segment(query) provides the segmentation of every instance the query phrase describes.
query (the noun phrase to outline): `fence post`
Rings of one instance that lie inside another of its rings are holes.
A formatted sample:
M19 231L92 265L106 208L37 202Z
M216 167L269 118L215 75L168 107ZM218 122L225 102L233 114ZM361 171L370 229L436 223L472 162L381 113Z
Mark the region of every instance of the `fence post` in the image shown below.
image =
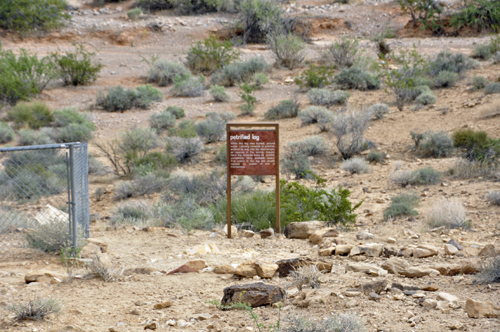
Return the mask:
M73 242L73 248L76 249L78 248L77 223L75 211L75 178L74 161L75 163L74 156L74 145L70 143L69 147L70 153L70 165L71 187L70 189L71 193L71 206L70 204L71 209L70 211L71 215L70 219L71 219L72 230L73 232L72 236Z

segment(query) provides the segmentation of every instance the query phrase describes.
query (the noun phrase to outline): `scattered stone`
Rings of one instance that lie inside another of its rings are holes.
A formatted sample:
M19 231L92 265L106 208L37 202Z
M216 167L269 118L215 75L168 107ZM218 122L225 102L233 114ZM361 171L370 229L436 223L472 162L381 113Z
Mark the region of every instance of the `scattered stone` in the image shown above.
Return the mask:
M436 276L440 274L437 270L431 268L421 267L410 267L400 273L406 277L413 278L417 278L429 275L434 275Z
M314 232L309 238L309 241L313 244L319 244L324 240L323 236L323 232L322 230Z
M289 224L285 227L284 234L287 238L308 239L312 234L321 229L325 226L323 222L319 221L306 221L302 222L293 222Z
M457 321L454 321L450 323L449 322L448 326L450 330L464 330L465 326L461 322Z
M370 293L374 293L379 294L383 291L387 289L389 283L390 282L385 279L381 279L383 280L374 281L374 282L367 283L361 286L361 290L365 295L369 295Z
M206 261L202 260L193 260L167 273L169 275L171 275L175 273L185 273L198 272L203 269L207 267L207 265Z
M134 309L130 311L129 314L136 315L140 315L140 314L139 310L135 309Z
M448 255L456 255L454 254L458 253L459 249L455 246L451 244L446 244L444 245L445 253Z
M446 263L432 264L431 268L439 271L441 275L449 276L453 276L459 274L474 274L480 271L480 266L477 262L467 261L463 261L465 262L450 264Z
M158 272L158 270L151 267L138 267L136 268L128 268L124 270L123 275L125 276L129 276L133 274L139 274L150 275L151 273Z
M341 244L339 244L336 246L335 255L345 255L349 254L351 250L353 247L353 245Z
M240 232L240 237L249 238L253 237L256 234L252 231L248 230L242 230L241 234Z
M334 247L324 248L326 249L321 249L318 251L318 255L321 256L329 256L334 255L336 247L337 246L332 246Z
M422 306L424 307L433 308L433 309L436 308L438 302L434 299L426 299L422 302Z
M467 299L465 305L465 311L468 315L469 318L491 318L500 317L500 308L496 307L491 301L476 301L471 299Z
M437 297L439 301L440 300L447 301L447 302L452 303L458 303L459 299L459 298L451 294L443 292L439 292Z
M397 256L398 253L396 249L388 247L383 247L382 251L382 255L385 257L389 258L393 256Z
M173 303L171 300L166 300L166 301L159 303L158 303L154 305L154 309L156 309L158 310L170 307L174 304Z
M238 234L238 231L236 227L235 226L231 226L231 238L236 238ZM228 233L228 229L227 224L226 224L223 230L223 232L227 237Z
M224 289L224 295L221 301L222 305L230 305L231 303L240 302L245 303L253 307L268 305L279 302L284 300L286 296L286 292L280 287L276 285L270 285L260 282L258 283L231 286Z
M349 262L346 266L345 269L346 272L349 271L366 273L371 275L378 276L382 276L387 275L387 271L380 267L376 265L364 263Z
M398 254L398 256L409 257L411 257L415 248L411 247L405 247L401 248Z
M36 271L32 271L28 272L25 276L25 280L26 284L37 282L40 283L46 283L55 284L60 282L65 279L65 276L61 274L52 271L46 270L40 270Z
M442 312L446 314L451 312L450 306L450 302L446 301L438 301L436 306L436 310L440 310Z
M463 246L456 242L456 240L452 239L446 243L454 246L459 250L463 250Z
M391 237L390 237L385 241L390 244L395 244L397 242L396 239L395 239Z
M286 277L293 271L301 266L306 265L316 265L319 271L331 271L333 263L329 262L323 261L322 260L314 261L312 259L304 257L300 257L298 258L282 260L276 262L278 268L277 272L281 278Z
M348 290L343 293L345 295L343 296L350 297L357 297L361 295L362 293L358 291L357 291Z
M339 236L339 232L338 230L333 228L329 228L323 233L323 237L326 238L334 238Z
M381 267L389 272L389 273L394 274L400 274L401 272L406 270L409 266L408 262L405 260L399 258L393 257L386 261L381 265Z
M227 264L225 265L215 266L213 272L217 274L235 274L237 265L235 264Z
M359 240L367 240L372 239L374 238L374 234L370 233L367 231L362 231L356 234L356 238Z
M151 330L156 330L158 327L158 323L156 321L152 321L152 322L147 323L144 328L144 330L150 329Z
M100 248L97 244L91 243L87 243L82 249L80 252L80 257L86 259L90 259L94 258L95 253L96 254L100 256L101 252L102 254L101 246Z
M189 255L197 255L212 254L216 254L221 252L215 243L209 243L207 244L199 245L192 248L184 251L184 254Z
M438 249L432 246L425 245L421 245L414 249L413 252L413 256L417 258L424 258L434 256L438 254Z
M369 296L371 300L378 301L381 299L381 296L376 293L372 292L368 294L370 295Z
M273 277L276 272L278 268L278 265L273 263L269 263L261 261L257 261L255 264L255 268L259 277L264 278L273 278Z
M255 261L251 260L252 261L247 261L241 264L236 267L235 274L240 276L247 277L251 278L257 275L258 275L256 268L256 266Z
M424 286L423 285L422 290L427 291L436 291L440 288L438 286L432 285L426 285L428 286Z
M487 244L484 248L482 248L478 255L478 256L483 257L494 257L497 255L496 251L495 246L491 244Z
M268 229L262 230L261 229L260 234L261 238L263 239L271 237L274 235L274 230L271 228Z

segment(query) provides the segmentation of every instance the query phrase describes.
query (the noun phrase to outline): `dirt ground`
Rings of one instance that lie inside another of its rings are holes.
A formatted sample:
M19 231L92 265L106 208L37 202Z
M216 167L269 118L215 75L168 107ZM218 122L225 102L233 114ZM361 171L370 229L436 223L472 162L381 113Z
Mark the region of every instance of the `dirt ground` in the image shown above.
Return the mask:
M63 302L63 314L40 321L14 322L8 312L2 311L1 329L7 331L139 331L155 320L160 331L257 331L247 312L235 310L222 311L207 302L221 299L224 287L253 282L259 276L252 279L213 273L213 267L226 264L240 264L249 260L277 261L281 259L301 257L318 258L318 247L306 240L287 239L282 236L270 239L250 238L227 239L219 232L195 231L189 235L177 229L156 229L145 231L138 227L112 228L106 223L118 203L112 199L113 185L119 178L108 176L90 179L90 193L103 186L107 189L101 201L90 200L91 212L101 216L91 227L91 236L109 244L105 259L114 265L129 269L148 268L145 274L138 270L118 282L106 283L97 279L71 279L59 283L25 282L25 274L42 269L65 274L66 270L57 256L43 255L36 260L0 262L0 307L35 297L53 297ZM500 64L482 63L481 67L470 71L454 88L436 90L437 103L415 112L397 110L392 96L383 90L364 92L350 90L349 108L358 109L379 102L391 105L389 115L371 123L365 137L374 142L379 150L388 154L387 163L372 165L370 174L352 175L339 168L341 157L333 146L328 157L313 160L313 169L325 179L327 187L345 186L351 190L353 203L363 200L354 230L339 233L340 242L349 244L388 243L390 237L396 240L392 247L427 244L442 248L445 239L453 238L464 246L463 254L456 257L443 254L427 258L406 258L409 264L417 267L448 263L477 263L484 259L477 256L479 251L489 243L500 249L500 207L491 205L484 196L491 190L500 190L500 183L481 179L457 180L445 177L439 184L415 188L422 196L418 216L384 222L382 214L392 197L408 190L396 187L389 179L397 164L411 170L428 165L442 172L448 170L458 158L418 159L412 151L411 129L455 132L461 128L482 129L495 138L500 137L499 117L484 117L491 112L500 112L500 95L485 95L470 88L471 76L483 76L492 82L500 78ZM42 37L22 38L2 31L0 37L4 48L15 50L25 48L41 55L72 48L72 42L81 43L98 53L98 59L105 66L95 84L82 87L65 87L55 84L36 97L54 109L72 107L91 112L97 129L89 145L91 153L97 153L91 143L111 140L128 128L146 126L150 115L171 105L184 107L188 119L202 120L207 112L239 112L238 88L229 88L230 102L214 104L210 95L193 98L172 97L168 87L160 88L166 98L147 110L133 110L122 113L109 113L94 107L97 93L113 86L135 87L145 83L148 66L140 58L155 54L172 61L182 61L189 45L230 24L236 16L227 14L212 14L197 16L177 16L169 11L145 15L137 21L130 21L125 14L132 1L110 4L106 12L92 7L89 1L71 0L72 4L81 8L70 26ZM280 316L293 314L321 319L335 313L355 313L365 319L367 331L445 331L455 329L470 331L500 331L499 318L469 319L464 310L466 298L500 304L499 284L476 285L474 275L436 276L406 278L400 275L372 276L365 273L346 271L346 265L357 260L380 265L388 258L333 256L326 258L333 263L332 271L322 275L320 289L303 289L310 305L303 307L292 304L298 289L291 289ZM345 35L358 36L366 54L375 54L375 45L369 38L387 25L395 29L399 37L387 40L392 49L416 47L422 54L433 55L445 49L470 54L475 45L488 41L487 33L464 37L431 37L404 29L410 16L402 15L398 3L383 1L358 1L350 5L330 5L323 0L301 1L286 6L290 13L306 13L316 21L308 49L307 62L317 59L316 48ZM309 105L307 98L290 79L298 75L301 70L274 69L264 89L256 91L257 105L254 117L237 117L238 121L263 122L265 112L282 100L297 96L304 107ZM406 296L398 301L387 291L376 301L350 291L368 282L382 279L422 289L432 285L433 291L422 291L426 299L436 299L440 291L459 297L458 305L443 311L421 306L421 297ZM434 203L449 197L459 198L468 211L473 227L470 231L453 230L450 234L422 232L422 222ZM301 127L299 118L279 120L281 149L289 142L313 135L320 135L332 142L328 133L322 133L314 126ZM207 145L199 163L184 167L187 172L203 173L215 167L214 156L222 143ZM204 259L209 267L197 273L166 275L170 271L193 259ZM272 53L263 45L249 45L241 48L243 59L260 54L272 63ZM268 306L253 309L267 326L278 319L278 309ZM197 246L213 243L218 248L217 252L190 255L189 250ZM154 32L146 26L152 22L161 22L170 28ZM364 229L376 236L369 240L358 240L355 235ZM290 280L276 276L264 282L283 286ZM169 299L173 301L172 307L156 310L153 306ZM414 315L422 319L413 325L407 319ZM74 276L84 273L78 266L71 271ZM160 198L155 194L142 199L154 201ZM261 186L272 189L274 183L269 181ZM180 328L180 319L190 324ZM416 240L409 237L412 233L420 235Z

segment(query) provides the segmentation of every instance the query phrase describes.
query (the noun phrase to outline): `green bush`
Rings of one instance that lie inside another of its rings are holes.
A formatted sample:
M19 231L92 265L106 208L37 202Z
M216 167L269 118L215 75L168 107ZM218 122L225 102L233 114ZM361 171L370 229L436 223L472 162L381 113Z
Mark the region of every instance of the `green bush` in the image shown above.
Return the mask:
M380 88L380 80L376 77L369 73L359 68L355 67L351 67L342 69L341 72L334 77L334 82L342 89L356 89L364 91L367 90L374 90Z
M167 146L167 152L171 152L177 159L181 163L193 163L197 161L198 155L202 152L203 148L203 142L197 137L184 138L175 136L169 138Z
M181 15L197 15L206 13L217 12L230 12L234 11L234 2L231 0L172 0L172 2L175 12Z
M435 77L439 75L442 71L454 73L460 75L464 74L467 71L476 67L477 61L472 60L462 53L452 53L448 51L442 51L433 59L429 63L429 69L430 75Z
M500 25L500 9L498 0L472 0L466 3L466 6L457 13L453 14L451 18L451 24L458 29L464 26L468 26L476 28L480 30L485 29L490 29L497 30Z
M147 220L152 218L152 207L147 203L143 201L133 201L120 204L116 209L111 217L111 224L144 224Z
M121 133L121 139L119 143L119 147L128 165L132 164L133 160L144 157L147 153L158 146L158 138L156 133L154 129L150 128L134 128Z
M217 163L221 165L226 165L227 163L227 144L221 145L215 157L216 164Z
M366 156L366 160L371 163L380 163L380 164L384 163L386 156L386 154L382 152L383 153L376 151L370 151Z
M56 217L45 224L37 224L32 231L27 234L26 237L28 247L40 250L49 253L57 253L62 249L67 248L72 246L72 236L69 235L68 230L68 225L69 219L62 217ZM85 243L85 236L83 230L79 227L77 231L78 243Z
M18 135L17 144L21 146L38 145L51 144L55 143L53 139L46 133L42 131L36 131L28 129L20 129Z
M330 67L322 66L316 66L313 64L309 64L307 69L301 72L301 74L293 81L302 89L323 88L330 85L333 75L332 71Z
M165 130L175 127L176 122L176 118L174 114L173 114L167 110L163 110L165 111L154 113L149 117L148 121L151 128L155 129L158 134L159 134Z
M453 72L447 71L440 71L436 77L434 79L433 83L436 88L442 88L453 87L458 79L458 74Z
M13 129L6 123L1 123L0 121L0 144L8 143L9 142L13 140L15 134Z
M163 95L160 90L157 89L150 85L141 85L136 88L137 96L135 102L136 106L145 109L149 108L152 103L161 101L163 99Z
M185 117L185 112L183 108L176 106L168 106L166 110L166 111L171 113L176 117L174 118L179 119Z
M423 168L415 170L413 173L414 177L413 181L409 184L414 184L425 185L430 184L432 185L438 183L441 179L441 172L438 171L428 166Z
M194 73L201 73L210 74L239 58L239 52L233 48L233 44L229 41L218 41L215 36L211 36L202 42L198 41L196 44L192 45L187 52L186 63L187 67Z
M14 314L14 320L19 321L35 321L42 320L51 315L56 316L61 313L61 304L55 299L51 298L47 298L37 299L35 295L33 300L29 300L26 304L22 303L18 303L6 306L4 309Z
M246 103L240 106L240 108L242 111L242 115L252 115L255 108L256 98L253 94L257 89L256 87L247 83L243 83L245 84L239 85L239 86L241 90L239 93L241 99Z
M432 132L434 131L429 131L424 133L422 138L418 144L417 148L417 152L421 154L422 157L429 158L441 158L450 156L453 151L453 141L450 137L446 131Z
M500 140L495 140L488 137L487 133L483 131L479 131L477 132L470 129L463 129L453 133L453 138L454 146L463 150L464 152L463 157L470 161L488 162L495 161L500 154Z
M133 170L135 174L144 175L155 172L163 170L168 170L172 168L177 165L177 161L175 157L171 154L167 154L159 152L149 152L141 157L132 160L132 164Z
M311 124L317 124L321 131L328 131L332 122L334 121L334 113L325 108L315 106L311 106L302 111L297 115L302 122L302 127Z
M474 49L472 56L472 57L481 59L486 60L490 59L495 54L500 51L500 36L495 36L497 37L492 37L490 38L490 42L489 44L485 44L477 45Z
M37 30L49 31L63 26L70 17L65 11L67 4L66 0L7 0L0 3L0 28L17 32L23 34Z
M263 89L264 85L268 83L269 82L269 78L263 73L256 73L253 77L252 83L258 90Z
M177 76L174 80L174 86L171 90L174 96L185 97L195 97L204 95L205 91L205 86L204 84L205 80L203 75L196 77L189 75L185 76Z
M290 33L285 35L280 33L272 33L268 34L266 40L271 51L276 59L276 63L280 66L284 66L291 70L301 65L305 57L305 42L299 37Z
M483 89L488 85L488 81L485 77L481 76L474 76L472 79L473 90L476 91L482 90Z
M44 127L49 126L53 119L53 115L51 111L47 105L43 103L39 102L34 102L29 104L25 103L19 104L14 107L7 112L7 117L8 121L13 121L17 127L27 127L33 129L39 129L40 127Z
M296 100L282 100L277 106L273 107L266 112L264 118L270 120L275 120L280 119L297 117L300 107L300 103Z
M401 10L406 13L408 12L412 15L413 27L417 27L421 22L423 28L432 30L434 34L439 35L443 33L444 31L441 15L443 9L439 6L434 3L433 0L401 0L399 1L401 8Z
M197 136L194 121L186 120L182 120L178 125L177 127L170 129L169 130L169 135L184 138L193 138Z
M227 93L225 88L222 86L216 85L212 85L210 88L210 92L216 102L225 102L229 101L230 97Z
M148 72L148 76L147 81L158 84L160 86L167 86L173 84L174 80L177 75L181 76L185 76L190 74L189 70L181 63L172 62L162 59L154 62Z
M320 50L321 61L323 65L336 67L341 69L345 68L349 68L353 66L361 55L359 44L359 40L355 38L344 37L339 41L337 41L328 46L327 48Z
M73 109L68 108L53 112L53 127L66 127L72 124L76 124L83 125L87 127L92 130L96 130L94 124L88 119L86 115L79 112Z
M296 179L308 179L312 178L313 173L311 167L310 161L306 155L294 149L289 149L285 153L281 162L282 171L285 173L293 174Z
M485 95L494 94L500 93L500 83L496 82L494 82L489 84L485 87L484 92Z
M210 143L225 140L226 127L226 123L222 121L211 119L210 118L197 123L195 127L197 135L204 139L206 143Z
M141 8L137 7L127 12L127 15L129 19L134 20L138 19L142 14L142 12Z
M417 206L420 201L420 198L418 194L414 192L406 193L395 196L391 199L391 203L389 207L384 211L384 218L387 219L394 218L400 216L411 216L419 214L414 208Z
M389 107L387 104L381 103L377 103L368 107L367 112L372 113L376 120L377 119L381 119L385 117L385 116L389 111Z
M52 57L57 66L61 77L65 85L71 85L75 86L82 85L86 85L95 81L103 66L99 63L93 62L96 55L96 52L88 52L83 45L75 45L75 53L67 52L63 55L53 52Z
M268 70L269 66L263 57L253 57L246 61L238 62L231 63L224 66L219 70L212 75L211 79L212 83L217 85L228 86L234 86L240 83L250 83L255 76L255 74L264 72Z
M188 232L194 229L199 229L210 230L215 227L214 216L208 207L201 206L196 200L190 197L171 203L159 203L153 207L153 216L160 221L163 227L180 228Z
M51 137L58 143L84 142L87 142L91 140L93 136L93 129L86 125L82 124L73 123L67 126L55 129Z
M271 32L283 30L284 26L284 21L282 16L283 10L276 1L270 0L243 0L239 3L238 10L238 16L236 26L241 28L243 30L242 39L242 43L262 43L266 41L267 35Z
M327 106L328 107L337 104L341 105L345 104L350 96L349 93L341 90L332 91L327 89L312 89L308 91L307 96L312 104L315 105Z
M153 11L168 10L173 8L173 1L169 0L136 0L135 2L135 6L137 6L146 11Z
M161 101L163 98L161 91L149 85L143 85L136 88L136 90L126 89L120 86L114 87L109 89L107 95L100 92L98 94L96 104L105 110L111 112L122 111L134 108L135 107L147 109L154 102Z
M293 141L288 143L288 147L295 153L301 154L307 157L312 156L322 155L326 153L328 149L328 146L326 142L323 137L319 136L311 136L303 139L299 141Z
M415 100L418 103L424 105L435 104L437 100L435 95L431 92L432 93L424 93L419 95Z

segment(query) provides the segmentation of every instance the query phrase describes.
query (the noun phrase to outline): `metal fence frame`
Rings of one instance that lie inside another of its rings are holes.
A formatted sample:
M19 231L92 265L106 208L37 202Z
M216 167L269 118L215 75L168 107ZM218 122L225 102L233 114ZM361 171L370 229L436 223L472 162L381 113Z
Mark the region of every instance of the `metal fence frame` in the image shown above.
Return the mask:
M84 232L84 237L88 238L90 234L89 219L89 201L88 178L88 148L87 143L67 143L63 144L54 144L16 147L0 148L0 162L4 159L5 155L14 154L24 151L32 151L57 150L65 154L64 161L66 164L66 185L63 191L67 193L67 199L68 227L69 237L71 245L75 249L79 247L78 238L78 229ZM17 207L21 207L23 203L15 200L11 200L12 204ZM1 218L8 219L0 213L0 227L6 221ZM3 200L0 200L0 207L5 204ZM15 248L12 248L11 254L15 255ZM0 248L2 245L2 241L0 238ZM0 259L2 255L0 252Z

